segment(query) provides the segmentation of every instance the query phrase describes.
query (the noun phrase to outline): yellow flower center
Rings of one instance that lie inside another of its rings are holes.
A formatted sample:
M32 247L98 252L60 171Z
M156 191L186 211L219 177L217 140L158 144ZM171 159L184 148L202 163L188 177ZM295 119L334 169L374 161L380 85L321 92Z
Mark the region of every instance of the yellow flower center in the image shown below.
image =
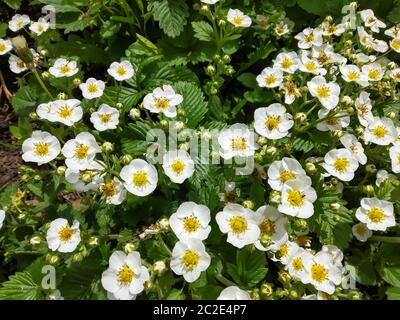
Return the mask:
M369 210L367 213L368 218L373 222L376 223L378 223L384 220L384 213L382 209L374 207L374 208L369 209Z
M65 119L69 118L71 117L73 113L73 109L71 107L67 106L63 106L59 108L58 113L59 117Z
M43 32L44 28L43 25L39 24L37 28L38 33L39 33Z
M287 195L287 200L290 205L294 207L299 207L303 205L304 203L304 197L306 196L299 191L297 190L290 190Z
M274 74L270 74L272 75L269 75L265 77L265 81L266 85L271 85L275 83L277 79L275 75Z
M62 241L66 242L71 240L73 235L73 232L69 226L65 226L58 232L59 238Z
M119 67L116 72L118 75L123 76L126 74L126 69L123 67Z
M292 265L295 270L298 271L302 270L304 266L300 257L299 257L292 259Z
M391 44L392 48L396 50L400 50L400 41L399 39L396 39L392 40Z
M22 20L18 20L17 23L16 23L19 28L23 27L24 25L24 21Z
M229 225L233 233L238 234L244 233L247 229L248 227L246 219L242 216L238 215L230 218L229 223Z
M25 68L25 64L22 60L18 58L17 62L16 63L18 67L22 69Z
M327 28L327 31L329 34L333 34L336 30L337 29L336 26L332 25Z
M185 230L190 233L194 232L198 230L200 226L200 223L197 217L191 216L189 216L184 218L183 225Z
M368 77L373 80L377 80L380 75L380 71L377 69L371 69L368 73Z
M305 42L308 43L313 42L315 38L313 34L308 34L310 35L306 35L305 38Z
M293 60L289 59L290 58L285 58L281 63L281 67L284 69L289 69L293 64Z
M133 174L132 178L134 186L141 188L145 187L148 183L148 175L147 173L142 171L138 171Z
M313 264L311 268L311 278L315 281L319 283L321 283L328 279L328 270L321 264Z
M83 144L80 144L76 147L75 152L75 157L82 160L82 159L86 159L88 156L89 151L89 147L88 146Z
M265 121L265 127L269 130L273 130L277 129L280 122L280 116L269 116Z
M101 186L101 190L107 197L111 197L115 195L117 193L117 189L115 184L112 180L112 182L102 184Z
M315 71L317 67L316 68L316 64L312 61L310 61L304 64L305 68L309 71Z
M243 138L233 138L231 141L231 149L234 151L244 151L246 149L247 145L247 141L246 139L242 137Z
M279 251L280 255L283 256L287 256L289 253L289 248L287 244L284 244L280 246Z
M243 23L243 18L239 16L235 16L233 19L233 23L237 25L242 25Z
M380 139L384 138L388 132L387 129L382 126L378 126L374 128L372 132L373 135Z
M330 89L329 87L325 85L320 85L322 86L317 87L316 92L318 96L319 97L323 99L327 98L329 97L331 93L330 94Z
M264 219L262 223L259 226L260 229L262 233L268 235L268 236L272 236L275 232L275 226L274 222L268 219Z
M337 171L342 173L346 171L348 168L350 164L350 160L349 162L348 158L337 158L334 163L333 166L335 169Z
M42 142L35 145L35 153L36 155L41 157L46 156L49 154L49 147L47 143L42 143Z
M199 264L200 258L199 254L197 252L189 250L187 250L183 255L181 260L184 267L188 270L192 270Z
M296 176L292 171L286 170L280 173L280 181L282 184L288 181L296 178Z
M132 269L126 264L124 264L120 269L118 272L118 280L121 285L127 286L131 283L134 278L134 273Z
M184 169L185 169L185 165L182 161L178 160L176 160L172 163L171 167L172 171L177 174L181 174Z
M1 52L5 51L6 47L2 42L0 45L0 52Z
M161 99L156 99L155 104L156 108L159 109L165 110L166 109L169 107L169 100L164 98L159 98Z
M326 120L326 124L333 126L338 124L338 119L336 118L330 118Z
M90 93L96 93L97 91L97 84L95 83L91 83L87 85L87 91Z
M365 235L367 231L364 225L358 225L356 229L357 234L361 235L359 236L363 236Z
M108 123L111 119L111 115L106 113L105 114L101 114L100 117L101 122L106 123Z
M66 64L67 65L62 65L59 69L62 74L65 74L70 72L71 71L71 67L70 66Z
M365 117L366 113L367 115L368 110L367 106L365 104L361 104L357 106L357 109L362 116L363 117Z
M359 79L360 75L359 72L355 71L350 71L347 75L347 76L350 81L354 81Z

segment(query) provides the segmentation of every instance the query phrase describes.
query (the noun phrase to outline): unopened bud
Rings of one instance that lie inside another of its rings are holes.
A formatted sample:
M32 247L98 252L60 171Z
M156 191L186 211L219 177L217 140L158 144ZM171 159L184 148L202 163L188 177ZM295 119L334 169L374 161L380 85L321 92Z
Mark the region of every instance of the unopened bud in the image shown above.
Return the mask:
M62 92L60 92L57 96L59 100L63 100L67 99L67 97L66 93Z
M103 152L108 153L112 152L114 149L114 144L110 142L107 141L103 143L101 147Z
M30 244L32 245L36 245L40 244L42 240L40 236L35 236L30 239Z
M141 115L141 113L139 109L137 108L132 108L129 113L129 117L133 120L137 120L140 119Z
M273 204L280 204L281 202L281 193L278 191L274 190L270 192L269 198L269 202Z
M74 86L78 87L81 83L81 80L78 78L74 78L73 81Z
M123 104L121 102L117 102L119 103L116 103L115 107L120 110L121 109L123 108Z
M131 243L127 243L124 247L125 254L126 253L130 253L134 251L135 251L136 247L135 244Z
M126 165L128 165L133 159L133 157L132 156L127 154L128 155L123 155L121 158L122 163Z
M160 228L165 230L169 228L169 220L167 218L163 218L158 221L158 226L159 224Z
M99 244L99 238L95 236L91 236L88 241L88 244L91 246L98 246Z
M206 68L206 74L210 76L214 75L216 71L215 67L212 65L208 65Z
M307 162L305 165L306 172L310 174L314 174L317 170L317 169L314 163L310 162Z
M373 194L374 192L374 187L371 185L364 185L363 188L363 192L367 194Z
M369 173L375 173L377 170L376 166L373 164L367 164L366 167L366 171Z
M168 128L168 121L164 119L160 121L160 124L161 128L165 129Z
M305 113L299 112L300 113L296 113L294 117L294 120L300 123L304 122L306 120L307 116Z
M160 260L161 261L156 261L153 266L153 270L156 274L160 275L167 269L166 265L164 261Z
M35 120L39 119L38 118L38 116L36 112L30 112L29 115L30 119Z
M254 202L250 200L245 200L245 202L244 200L242 204L243 206L244 207L249 209L253 209L254 207Z
M41 75L44 80L47 80L50 76L49 72L45 71L41 73Z

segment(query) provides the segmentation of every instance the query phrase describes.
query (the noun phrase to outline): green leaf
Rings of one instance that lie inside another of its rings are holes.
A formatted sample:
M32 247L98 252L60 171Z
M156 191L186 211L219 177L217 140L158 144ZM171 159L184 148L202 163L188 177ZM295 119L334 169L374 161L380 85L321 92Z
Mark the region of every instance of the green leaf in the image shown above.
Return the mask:
M383 279L388 283L396 287L400 287L400 266L395 266L393 267L386 267L381 270L380 274Z
M349 257L349 264L354 268L356 281L364 285L376 285L376 273L375 268L373 262L371 258L371 252L369 251L367 252L359 252Z
M13 98L12 103L14 109L16 113L22 116L27 116L30 112L34 111L37 105L38 105L39 95L37 88L34 86L24 86L26 87L21 87L17 92Z
M396 23L400 23L400 4L396 5L398 6L393 7L393 8L386 17L392 22L398 24Z
M192 22L193 31L195 32L194 37L200 40L208 42L214 40L214 32L210 24L204 21L196 21Z
M237 80L240 82L245 86L252 89L257 89L258 87L258 85L256 79L256 75L255 75L251 73L244 73L237 77Z
M342 7L346 4L346 0L331 0L327 1L313 0L297 0L298 5L303 9L308 12L320 16L333 15L335 16L340 15Z
M8 25L7 23L0 23L0 38L4 38L5 37L7 33Z
M2 2L3 2L9 6L11 8L16 10L20 8L21 4L21 0L2 0Z
M25 272L19 272L14 275L10 276L9 280L2 283L2 287L0 289L0 300L38 300L43 298L43 295L41 291L41 284L35 282L32 276L29 272L23 271Z
M173 85L175 91L183 96L183 101L181 105L184 108L187 120L188 127L195 128L203 119L208 111L207 104L204 100L204 96L202 90L196 85L192 83L186 82L179 82Z
M230 276L232 276L233 280L240 285L246 288L251 288L258 284L260 281L264 279L268 271L267 266L267 262L266 257L264 253L257 250L252 250L249 247L238 250L236 254L236 265L229 263L227 265L227 271Z
M187 18L189 15L189 8L186 3L182 0L163 0L161 1L151 1L149 4L148 9L153 12L154 19L159 22L159 27L163 30L165 34L173 38L179 36L184 29L187 22Z
M400 287L391 287L386 290L386 294L388 298L388 300L400 300Z

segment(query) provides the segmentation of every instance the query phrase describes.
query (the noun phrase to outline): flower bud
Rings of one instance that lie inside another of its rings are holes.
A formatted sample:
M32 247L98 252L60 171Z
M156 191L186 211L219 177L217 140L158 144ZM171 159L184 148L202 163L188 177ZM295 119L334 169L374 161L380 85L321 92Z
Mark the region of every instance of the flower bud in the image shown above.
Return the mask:
M300 113L296 113L294 116L294 120L300 123L302 123L307 119L307 115L305 113L299 112Z
M82 174L82 181L86 183L88 183L92 182L93 176L91 172L89 171L88 171Z
M164 119L160 121L160 124L161 128L166 129L168 128L168 121Z
M257 288L255 289L251 292L251 299L254 300L260 300L260 296L259 289Z
M52 255L50 254L46 256L46 260L51 264L54 265L58 264L60 260L59 256L55 255Z
M267 234L263 233L261 236L260 241L262 245L266 248L270 246L272 244L272 240L270 236Z
M242 204L243 206L244 207L249 209L253 209L254 207L254 202L250 200L245 200L245 202L244 200Z
M26 213L20 213L17 217L17 219L21 221L25 220L26 216L27 216Z
M178 107L177 110L177 115L181 117L185 116L186 114L186 112L184 108L182 107Z
M218 25L221 27L224 27L226 25L226 21L221 19L221 20L218 21Z
M333 210L339 210L341 206L339 203L331 203L330 206Z
M261 146L263 146L267 144L268 143L268 139L262 136L259 136L257 140L257 144Z
M334 20L333 19L332 16L326 16L325 18L325 22L326 21L330 23Z
M226 54L222 57L222 61L225 63L230 63L231 59L232 58L228 55Z
M294 223L294 228L299 231L304 231L308 229L308 224L306 220L304 219L299 218L295 218Z
M366 170L369 174L370 173L374 174L377 170L376 166L373 164L367 164L366 166Z
M132 252L135 251L136 247L135 244L131 243L127 243L124 247L125 254L126 252L127 254Z
M317 172L317 169L314 163L310 162L307 162L305 165L306 172L309 174L313 174Z
M260 290L262 298L266 298L270 296L273 292L273 284L269 283L263 283L261 286Z
M343 136L343 131L341 130L335 130L333 133L334 137L339 138Z
M79 253L79 252L73 255L73 261L76 262L80 262L82 261L84 257L83 257L82 253Z
M167 218L163 218L158 221L158 225L159 225L161 229L166 230L169 228L169 220Z
M209 65L207 66L205 71L207 75L211 76L215 74L216 70L214 66L213 65Z
M363 192L367 194L373 194L374 192L374 187L371 185L364 185L363 188Z
M121 102L117 102L119 103L116 103L115 107L120 110L123 108L123 104Z
M112 152L114 149L114 144L110 142L107 141L102 144L101 148L103 152L108 153Z
M88 244L91 246L98 246L99 244L99 238L95 236L91 236L88 241Z
M40 236L35 236L30 239L30 244L32 245L36 245L40 244L42 240Z
M36 112L30 112L29 115L30 119L35 120L39 119L38 118L38 116Z
M396 112L392 111L387 113L387 117L391 119L395 119L397 116Z
M203 5L201 5L200 10L202 13L207 13L209 10L209 6L205 4Z
M275 154L276 154L277 150L276 147L272 146L270 146L266 148L265 151L267 155L271 155L271 156Z
M342 97L341 102L347 106L351 106L354 105L354 101L351 97L347 96L343 96L343 99Z
M73 85L77 87L81 84L81 80L78 78L74 78L73 81Z
M273 204L280 204L281 202L281 193L278 191L274 190L270 192L269 198L269 202Z
M165 262L161 260L157 261L156 261L153 266L153 270L156 274L161 275L166 269L167 271L167 268Z
M50 76L49 72L45 71L41 73L41 75L44 80L47 80Z
M130 155L126 154L127 155L123 155L121 158L122 163L126 165L128 165L133 159L134 158Z
M184 123L181 121L176 121L175 123L174 121L174 126L175 130L179 131L183 129L184 127Z
M137 108L132 108L129 113L129 117L133 120L137 120L140 119L141 115L141 113L139 109Z
M62 92L60 92L57 96L59 100L63 100L67 99L67 97L66 93Z

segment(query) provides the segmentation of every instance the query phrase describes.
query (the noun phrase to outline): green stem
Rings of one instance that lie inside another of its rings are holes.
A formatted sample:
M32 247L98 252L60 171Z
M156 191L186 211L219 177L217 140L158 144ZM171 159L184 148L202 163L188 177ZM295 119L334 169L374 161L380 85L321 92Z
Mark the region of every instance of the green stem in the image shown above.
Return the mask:
M370 240L374 241L378 241L390 243L396 243L400 244L400 237L381 236L380 236L375 235L371 237Z
M159 233L157 237L158 238L160 242L167 251L168 251L169 255L173 256L172 255L172 252L168 246L164 241L161 235Z
M40 77L40 76L37 71L38 70L34 69L32 71L40 85L52 101L53 100L55 99L53 97L45 85Z
M223 284L227 286L237 286L236 283L233 282L225 277L221 274L217 274L219 275L216 275L216 279Z

